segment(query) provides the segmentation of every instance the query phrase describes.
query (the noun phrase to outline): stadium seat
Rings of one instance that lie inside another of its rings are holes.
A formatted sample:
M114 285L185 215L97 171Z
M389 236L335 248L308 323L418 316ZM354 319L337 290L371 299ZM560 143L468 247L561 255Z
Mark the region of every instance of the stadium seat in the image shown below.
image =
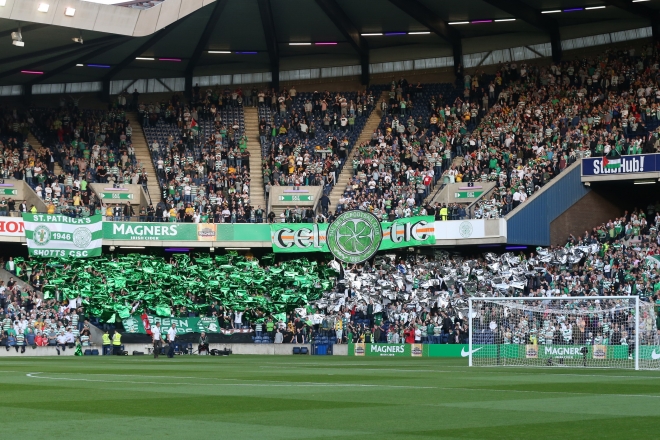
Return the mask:
M293 347L293 353L294 355L299 354L301 354L301 347Z

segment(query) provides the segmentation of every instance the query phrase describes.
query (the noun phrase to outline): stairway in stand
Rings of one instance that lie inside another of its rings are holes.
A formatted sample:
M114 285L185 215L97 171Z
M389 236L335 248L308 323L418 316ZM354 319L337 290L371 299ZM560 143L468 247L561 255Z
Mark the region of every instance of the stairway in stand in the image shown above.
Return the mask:
M139 115L135 112L127 112L126 117L130 122L132 129L132 144L135 150L136 160L146 169L148 176L148 183L147 187L152 204L157 204L162 199L162 194L155 168L152 159L147 141L139 121Z
M334 187L333 188L329 196L330 200L330 211L335 212L337 207L338 202L341 196L344 192L353 175L353 166L352 161L358 150L359 145L366 142L371 142L373 131L378 128L382 118L381 109L374 109L368 119L359 137L347 159ZM378 103L380 100L376 100Z
M256 107L244 107L245 127L245 132L248 140L247 149L250 154L250 199L252 207L256 209L260 205L266 215L267 206L265 198L263 175L261 167L262 161L262 152L259 135L259 121L258 112Z
M44 148L42 144L39 141L32 133L28 133L27 140L34 150L38 152L41 152ZM61 163L55 162L54 167L54 173L57 177L58 176L62 173L62 168L60 164Z

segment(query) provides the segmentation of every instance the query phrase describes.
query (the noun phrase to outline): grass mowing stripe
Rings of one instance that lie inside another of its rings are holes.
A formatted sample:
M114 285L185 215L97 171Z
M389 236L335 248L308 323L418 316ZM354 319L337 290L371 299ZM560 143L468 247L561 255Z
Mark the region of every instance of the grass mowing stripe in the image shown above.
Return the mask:
M100 356L73 358L0 358L2 399L3 438L57 438L95 440L152 436L186 438L217 435L247 439L359 438L365 440L389 438L404 439L560 438L569 440L599 437L620 439L632 435L637 439L655 438L660 419L655 410L660 374L619 370L515 368L467 368L465 359L443 359L316 357L232 356L225 358L195 356L164 359Z

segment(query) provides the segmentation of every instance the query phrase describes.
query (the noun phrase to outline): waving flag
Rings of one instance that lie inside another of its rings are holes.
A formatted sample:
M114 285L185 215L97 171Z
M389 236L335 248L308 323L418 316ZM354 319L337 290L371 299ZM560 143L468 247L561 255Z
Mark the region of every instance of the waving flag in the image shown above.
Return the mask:
M608 159L607 157L603 157L603 164L605 169L617 169L621 167L621 160L620 158L612 159Z

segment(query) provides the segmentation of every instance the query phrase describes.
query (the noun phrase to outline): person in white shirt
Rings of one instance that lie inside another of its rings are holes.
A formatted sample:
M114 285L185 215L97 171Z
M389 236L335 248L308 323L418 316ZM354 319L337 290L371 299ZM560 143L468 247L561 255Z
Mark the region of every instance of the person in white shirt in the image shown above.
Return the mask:
M56 338L57 342L56 350L57 350L58 355L60 355L60 348L64 351L65 351L67 340L67 338L64 332L65 331L63 331L58 334Z
M167 336L167 341L169 345L168 355L168 358L173 358L174 356L175 341L177 332L176 329L176 324L172 322L172 325L170 329L168 329Z
M66 343L69 344L73 344L75 343L75 339L70 327L68 327L66 333L65 332Z
M153 346L153 350L154 358L158 358L161 350L162 344L162 336L161 331L160 324L158 321L151 329Z
M240 311L235 311L234 316L234 329L241 329L242 325L242 316L244 312Z

